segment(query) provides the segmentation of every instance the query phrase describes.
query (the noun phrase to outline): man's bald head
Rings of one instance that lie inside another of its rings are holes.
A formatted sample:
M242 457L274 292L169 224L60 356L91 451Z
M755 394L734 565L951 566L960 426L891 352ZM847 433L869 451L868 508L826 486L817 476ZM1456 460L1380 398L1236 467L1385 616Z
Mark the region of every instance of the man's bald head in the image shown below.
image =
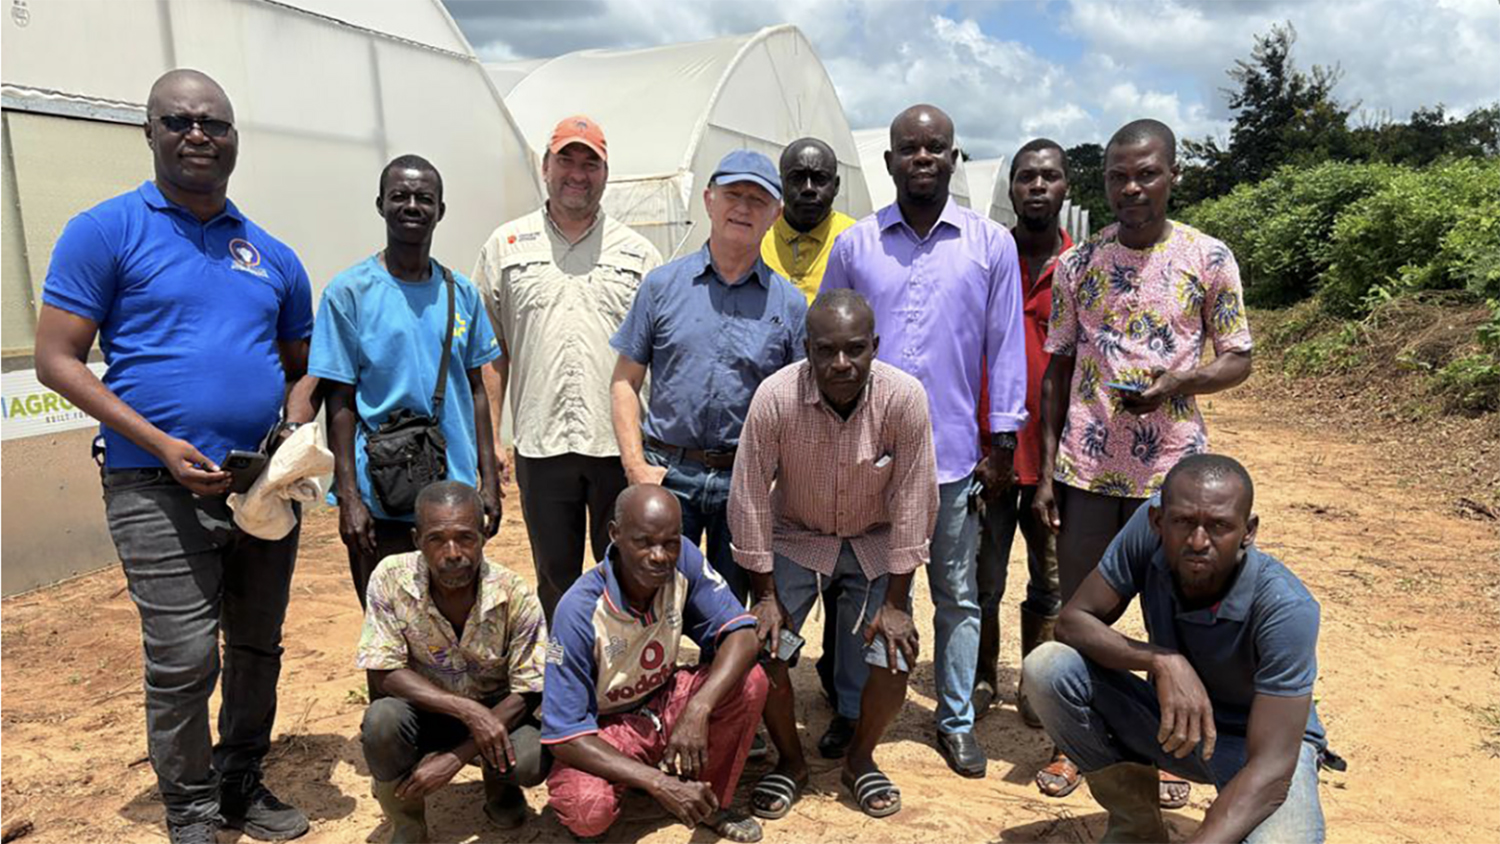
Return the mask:
M779 161L779 168L784 173L797 159L803 150L810 150L827 159L830 166L836 166L837 157L831 146L822 140L814 137L805 137L794 141L785 147Z
M918 104L909 107L897 115L890 125L890 141L892 150L898 146L898 136L908 133L918 127L936 130L945 136L951 146L954 136L954 126L952 120L941 108L928 104Z
M680 522L681 518L681 507L675 496L661 486L654 484L636 484L628 487L616 497L613 512L613 521L622 527L629 524L639 524L643 522L653 522L658 519L667 518Z
M807 335L809 343L841 327L874 336L875 318L871 307L863 296L851 289L836 288L821 292L809 307L807 315Z
M234 118L232 104L223 88L212 78L200 71L188 68L179 68L167 72L157 79L150 90L147 101L148 117L157 117L167 113L175 113L177 104L185 95L199 100L215 99L222 107L224 115L210 115L233 122Z

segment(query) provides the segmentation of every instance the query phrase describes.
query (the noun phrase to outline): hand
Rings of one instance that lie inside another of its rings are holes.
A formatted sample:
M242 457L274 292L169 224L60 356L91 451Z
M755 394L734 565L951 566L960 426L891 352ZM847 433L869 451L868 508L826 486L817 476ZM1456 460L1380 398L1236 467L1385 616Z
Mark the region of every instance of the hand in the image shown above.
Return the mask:
M374 557L376 550L375 521L359 494L356 492L350 496L339 495L339 530L340 536L346 547L354 549L366 557Z
M449 751L430 754L423 758L403 782L396 789L396 796L403 800L413 800L422 798L444 786L463 768L465 762Z
M486 538L493 538L498 532L502 517L502 493L498 484L492 484L486 483L481 493L484 513L484 529Z
M717 797L708 783L699 781L684 781L663 773L650 789L651 795L661 806L692 829L707 820L719 807Z
M232 478L229 472L223 470L215 463L203 455L189 442L179 439L170 439L157 455L176 481L198 496L217 496L228 492Z
M504 445L498 433L495 438L495 445L494 450L497 466L497 471L500 489L500 497L504 498L504 487L513 481L513 463L510 450Z
M668 773L690 780L698 780L706 776L709 712L699 706L696 700L690 702L673 727L662 760L663 769Z
M1012 489L1017 479L1013 470L1014 451L1010 449L992 448L989 454L982 458L976 469L976 474L982 486L983 496L986 501L996 501L1006 492Z
M661 485L667 473L667 468L655 466L644 462L639 464L625 467L628 483L632 485L639 484Z
M758 598L750 608L750 612L756 620L755 632L758 640L768 647L773 656L777 653L781 629L789 626L790 618L774 591Z
M478 745L482 758L498 771L505 772L511 769L515 764L515 753L506 727L502 720L490 709L477 702L473 703L463 720L470 733Z
M888 669L894 673L898 671L897 653L904 655L909 668L915 666L919 651L919 638L910 613L887 604L882 604L869 624L865 626L863 633L864 642L868 645L873 642L877 634L883 634L886 642Z
M1171 654L1157 659L1152 673L1159 700L1162 718L1157 738L1164 751L1178 758L1187 757L1202 742L1202 757L1205 762L1212 757L1216 740L1216 734L1211 703L1199 676L1185 657L1179 654Z
M1181 378L1177 373L1160 368L1152 369L1153 383L1141 393L1120 392L1121 405L1126 411L1136 415L1142 415L1156 411L1169 398L1177 393L1181 386Z
M1050 477L1044 472L1038 483L1036 491L1033 497L1032 507L1035 517L1054 534L1060 533L1061 524L1060 514L1055 497L1054 484Z

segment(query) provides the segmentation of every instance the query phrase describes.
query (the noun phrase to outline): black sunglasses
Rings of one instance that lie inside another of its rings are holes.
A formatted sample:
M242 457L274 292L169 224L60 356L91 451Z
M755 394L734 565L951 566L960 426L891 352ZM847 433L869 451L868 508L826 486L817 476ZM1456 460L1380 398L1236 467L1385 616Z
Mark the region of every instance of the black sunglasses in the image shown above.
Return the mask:
M200 118L187 115L161 115L156 118L166 130L175 134L185 134L190 132L195 125L207 136L213 138L221 138L227 136L234 127L227 121L211 118Z

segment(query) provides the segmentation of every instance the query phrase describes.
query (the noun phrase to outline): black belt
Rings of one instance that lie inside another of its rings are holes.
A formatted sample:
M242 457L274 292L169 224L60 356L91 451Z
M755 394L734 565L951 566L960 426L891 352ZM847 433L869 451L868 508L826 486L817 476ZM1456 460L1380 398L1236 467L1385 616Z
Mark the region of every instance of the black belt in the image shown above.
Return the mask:
M715 469L728 469L733 467L736 451L736 447L722 450L704 450L687 448L671 445L651 436L644 436L646 444L658 450L678 455L683 458L697 462L708 468Z

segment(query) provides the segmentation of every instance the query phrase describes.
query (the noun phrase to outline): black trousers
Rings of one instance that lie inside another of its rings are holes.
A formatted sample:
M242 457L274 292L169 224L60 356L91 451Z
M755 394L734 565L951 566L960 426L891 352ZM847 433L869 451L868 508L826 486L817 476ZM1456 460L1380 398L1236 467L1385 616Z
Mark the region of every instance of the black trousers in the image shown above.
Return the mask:
M538 583L538 596L550 625L557 602L582 572L586 526L594 561L602 561L608 545L607 527L611 519L615 499L628 484L619 457L595 457L571 453L547 458L529 458L516 454L515 470Z

